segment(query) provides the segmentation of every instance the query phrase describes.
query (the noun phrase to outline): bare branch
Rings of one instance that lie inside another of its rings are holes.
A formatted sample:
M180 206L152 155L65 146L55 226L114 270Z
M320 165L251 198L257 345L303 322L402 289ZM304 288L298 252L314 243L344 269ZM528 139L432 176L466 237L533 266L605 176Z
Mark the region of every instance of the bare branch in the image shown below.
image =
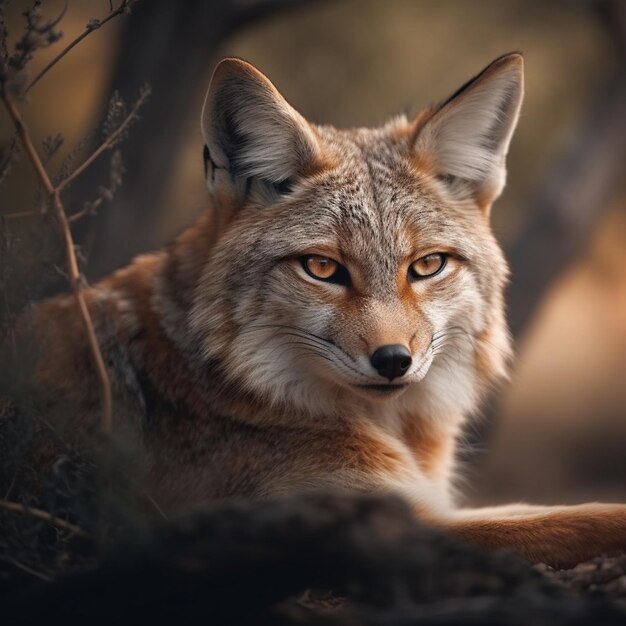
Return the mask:
M67 217L70 224L72 224L89 215L94 215L99 207L101 206L104 201L104 197L99 197L92 202L86 202L84 208Z
M6 563L8 563L21 570L47 583L51 583L55 581L50 577L40 572L39 572L20 562L15 559L8 558L0 555L0 560Z
M86 202L83 209L67 217L70 224L72 224L89 215L94 215L99 207L101 206L104 201L104 197L99 197L92 202Z
M98 208L102 205L105 200L110 202L118 189L121 186L124 172L124 168L120 151L116 149L111 158L109 181L108 186L99 186L99 196L94 200L85 202L82 210L68 216L68 222L73 223L88 215L95 215Z
M44 154L42 162L46 166L55 155L64 143L64 136L60 133L55 134L57 135L52 136L48 136L42 143Z
M23 219L39 215L42 213L38 211L21 211L17 212L5 214L0 214L0 221L5 220Z
M60 198L59 189L55 189L35 148L20 113L12 99L6 94L0 97L15 125L18 135L26 153L31 162L40 181L51 200L54 213L62 233L65 246L66 258L71 285L87 336L89 346L100 384L102 406L101 429L106 432L110 431L112 420L112 402L111 385L86 302L82 290L81 277L75 252L74 243L66 213Z
M15 44L13 53L9 54L7 46L7 35L6 22L2 6L0 6L0 91L18 96L23 93L26 78L23 70L32 59L36 51L51 45L62 37L62 33L56 30L56 26L65 13L65 8L55 20L44 22L40 10L41 0L34 0L31 7L22 13L26 21L24 33Z
M95 30L100 28L116 16L126 13L135 0L122 0L119 7L114 11L111 4L111 12L107 17L102 20L93 19L88 22L84 31L64 48L61 52L44 67L27 86L24 91L24 95L28 93L32 87L66 55L79 43Z
M17 502L0 499L0 508L18 513L26 514L44 521L62 530L68 531L74 535L86 538L88 537L87 533L77 526L58 517L40 509L30 507Z
M56 190L59 193L86 170L91 165L105 152L114 148L130 125L138 116L138 112L145 102L151 93L149 87L144 87L130 112L124 120L83 163L57 185Z

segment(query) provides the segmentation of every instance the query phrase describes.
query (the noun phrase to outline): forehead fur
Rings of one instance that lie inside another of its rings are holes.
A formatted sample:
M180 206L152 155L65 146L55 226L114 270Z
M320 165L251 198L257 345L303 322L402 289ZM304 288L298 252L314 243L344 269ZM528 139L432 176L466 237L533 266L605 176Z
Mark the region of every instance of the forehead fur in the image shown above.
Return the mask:
M359 264L364 268L377 267L371 278L395 272L399 263L420 252L439 247L450 249L471 260L479 256L489 256L492 240L487 220L477 207L454 199L434 175L420 168L413 157L411 147L414 127L403 118L396 118L381 128L340 130L328 126L314 127L330 156L332 165L297 183L295 190L270 207L252 207L242 212L241 219L236 221L234 237L239 241L247 236L254 238L247 250L260 260L264 257L269 260L305 252L315 247L330 248L343 260Z

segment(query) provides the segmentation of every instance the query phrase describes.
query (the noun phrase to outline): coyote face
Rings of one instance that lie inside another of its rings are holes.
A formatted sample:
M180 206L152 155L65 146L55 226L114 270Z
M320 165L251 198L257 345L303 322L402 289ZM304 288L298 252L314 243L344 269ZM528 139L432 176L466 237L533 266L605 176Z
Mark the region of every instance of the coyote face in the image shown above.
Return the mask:
M195 294L192 321L204 358L221 360L226 376L279 406L289 405L312 414L333 414L347 402L366 407L422 405L435 414L472 410L482 387L502 374L509 350L501 296L508 270L489 226L489 208L504 184L504 158L517 117L522 93L521 58L514 55L498 60L450 100L410 122L401 116L379 129L340 130L310 124L291 108L264 76L245 62L228 58L217 67L205 104L202 121L206 142L207 180L221 223L216 249Z

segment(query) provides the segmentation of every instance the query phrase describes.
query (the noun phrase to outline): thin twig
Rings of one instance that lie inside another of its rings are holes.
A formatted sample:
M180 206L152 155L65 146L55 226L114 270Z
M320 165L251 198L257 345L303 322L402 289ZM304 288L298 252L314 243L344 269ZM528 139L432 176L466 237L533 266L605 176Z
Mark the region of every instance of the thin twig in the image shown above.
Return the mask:
M0 556L0 560L12 565L17 568L47 583L51 583L55 581L50 577L45 574L41 573L18 561L17 560Z
M168 517L153 497L145 490L143 490L143 492L147 499L164 520L168 520Z
M53 59L42 69L28 85L23 94L27 94L34 85L55 65L79 43L92 32L99 29L110 20L126 11L127 7L131 4L131 0L123 0L117 10L112 11L105 19L94 22L89 22L85 30L71 42Z
M84 538L88 537L87 533L79 527L58 517L40 509L27 506L17 502L0 499L0 508L14 512L28 515L42 520L62 530L68 531L73 534Z
M84 295L81 288L81 277L75 252L74 243L67 217L59 195L59 190L55 189L35 148L19 111L11 98L6 94L1 97L4 104L15 125L19 138L46 192L51 198L53 210L61 230L65 245L66 258L71 285L87 336L89 346L100 384L102 407L101 427L104 432L110 431L112 420L112 404L111 385Z
M59 193L81 174L106 151L114 148L117 142L126 130L132 121L137 118L137 113L150 94L150 89L143 89L128 115L116 130L111 133L103 142L87 159L62 181L57 185L56 190Z
M34 216L42 214L38 211L21 211L17 212L5 214L0 214L0 220L9 220L25 218Z
M101 196L91 203L85 208L78 211L69 216L68 217L68 223L72 224L77 221L88 215L95 213L95 212L103 202L104 200Z

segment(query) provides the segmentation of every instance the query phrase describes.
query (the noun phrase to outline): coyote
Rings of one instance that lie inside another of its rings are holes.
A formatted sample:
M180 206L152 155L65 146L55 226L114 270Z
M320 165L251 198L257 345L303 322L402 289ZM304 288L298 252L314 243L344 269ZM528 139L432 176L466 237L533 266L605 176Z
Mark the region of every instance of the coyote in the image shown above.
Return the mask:
M308 122L284 99L270 81L252 65L233 57L220 61L213 75L201 117L210 209L165 250L143 256L84 291L115 393L114 428L135 433L153 497L165 508L226 497L270 498L313 488L399 493L411 503L417 518L489 549L510 548L532 560L564 566L598 554L626 551L626 505L606 504L548 507L520 505L469 510L455 506L455 442L466 420L475 412L487 390L505 376L511 350L502 300L508 268L490 226L490 209L505 185L505 159L519 114L523 92L523 58L515 52L498 58L450 97L410 119L399 115L380 127L343 130ZM99 400L94 371L73 298L53 298L34 308L31 318L40 352L36 366L36 403L46 411L61 403L73 416L67 437L79 437L97 427Z

